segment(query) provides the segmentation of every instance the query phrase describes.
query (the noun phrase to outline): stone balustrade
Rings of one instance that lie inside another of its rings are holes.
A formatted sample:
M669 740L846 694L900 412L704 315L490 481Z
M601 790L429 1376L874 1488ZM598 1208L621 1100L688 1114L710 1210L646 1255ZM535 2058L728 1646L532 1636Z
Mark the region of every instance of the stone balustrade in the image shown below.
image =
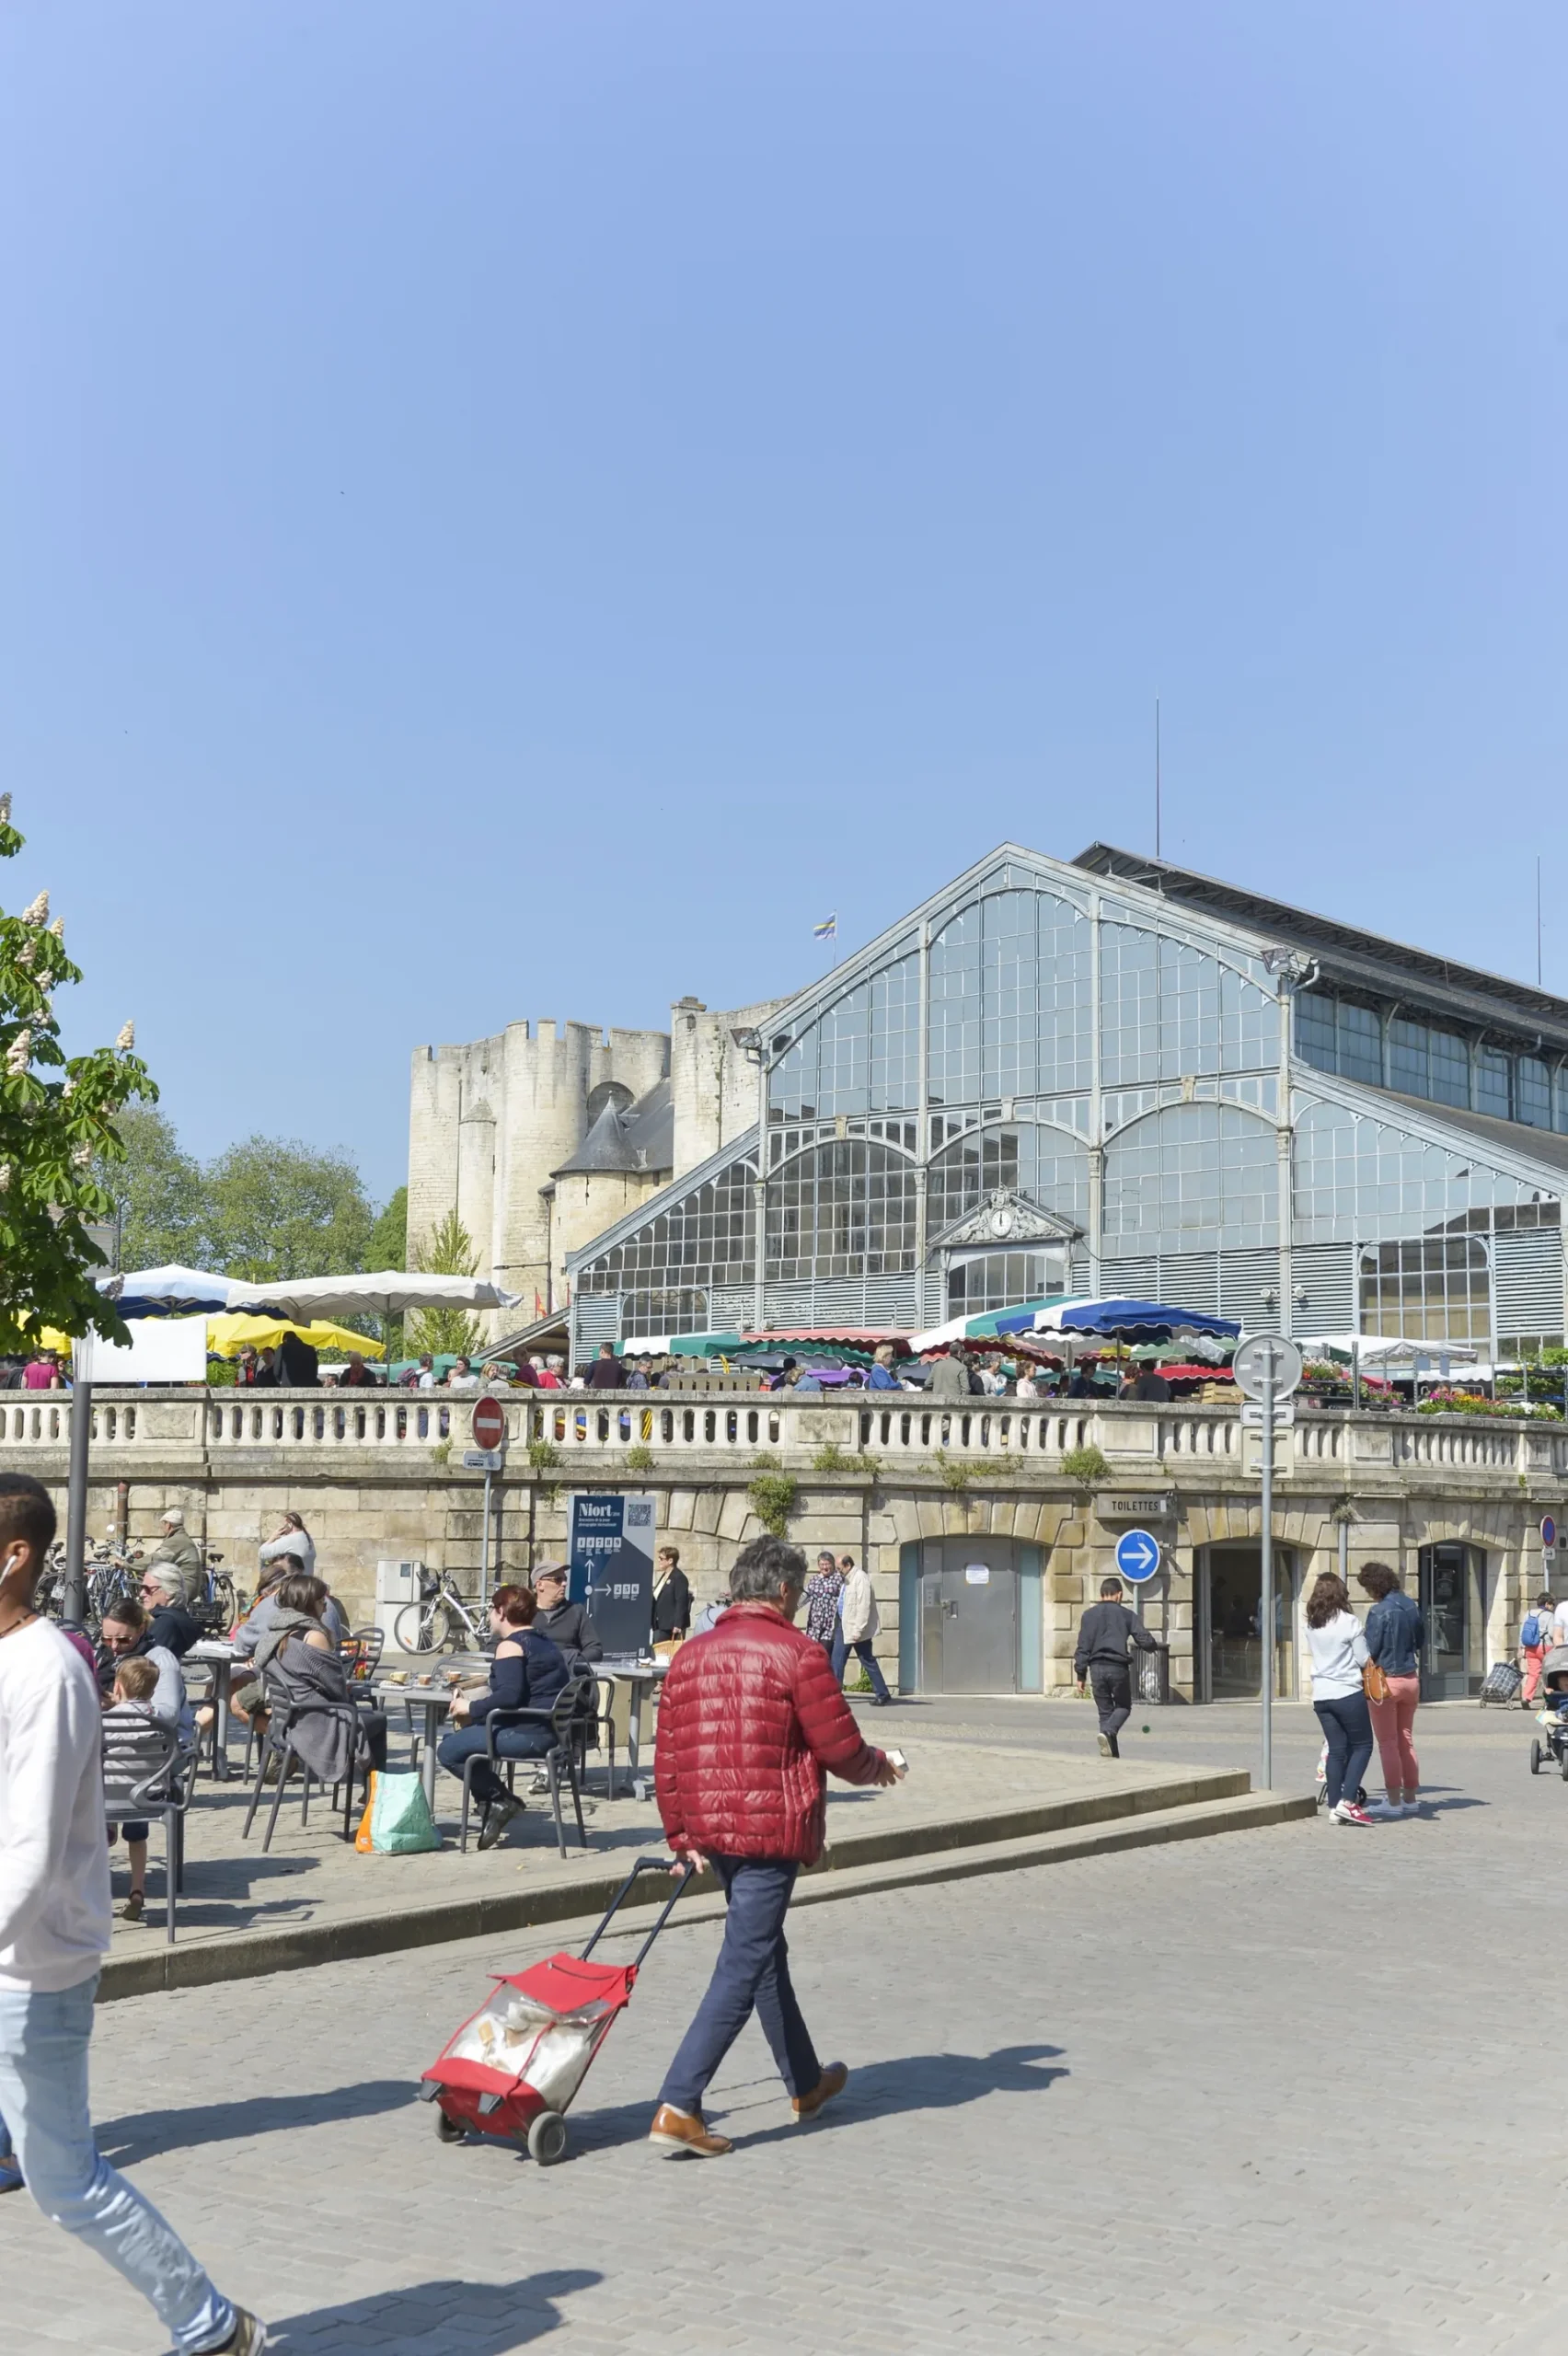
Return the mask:
M741 1458L766 1450L798 1462L835 1448L842 1457L874 1457L891 1474L940 1456L1057 1479L1062 1457L1095 1446L1112 1467L1164 1465L1173 1477L1255 1475L1259 1436L1227 1407L1003 1400L928 1403L915 1393L799 1399L777 1393L559 1392L502 1394L512 1476L569 1460L610 1476L635 1449L640 1469L708 1450ZM151 1387L94 1390L93 1458L123 1459L127 1472L151 1457L182 1457L221 1477L226 1463L260 1453L287 1461L294 1478L330 1477L334 1462L363 1450L443 1466L468 1449L471 1401L418 1392L252 1392ZM1568 1476L1568 1427L1523 1418L1487 1420L1303 1407L1275 1444L1278 1469L1346 1479L1377 1470L1551 1478ZM0 1461L68 1451L73 1405L70 1393L0 1394Z

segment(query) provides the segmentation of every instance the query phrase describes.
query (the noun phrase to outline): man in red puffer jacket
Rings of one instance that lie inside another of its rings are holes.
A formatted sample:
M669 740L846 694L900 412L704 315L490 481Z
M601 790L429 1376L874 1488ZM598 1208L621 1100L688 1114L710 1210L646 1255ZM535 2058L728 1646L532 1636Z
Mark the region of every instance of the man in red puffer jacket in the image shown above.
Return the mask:
M854 1784L892 1784L904 1772L863 1740L821 1646L793 1626L807 1576L804 1556L775 1537L746 1546L732 1567L730 1606L712 1631L686 1642L675 1656L660 1701L655 1773L657 1798L671 1849L690 1872L710 1864L724 1887L728 1909L724 1938L708 1992L666 2076L649 2140L661 2148L713 2157L732 2147L705 2125L701 2101L709 2081L755 2008L800 2119L813 2117L848 2078L844 2063L822 2069L791 1986L783 1925L797 1873L821 1855L825 1826L825 1770Z

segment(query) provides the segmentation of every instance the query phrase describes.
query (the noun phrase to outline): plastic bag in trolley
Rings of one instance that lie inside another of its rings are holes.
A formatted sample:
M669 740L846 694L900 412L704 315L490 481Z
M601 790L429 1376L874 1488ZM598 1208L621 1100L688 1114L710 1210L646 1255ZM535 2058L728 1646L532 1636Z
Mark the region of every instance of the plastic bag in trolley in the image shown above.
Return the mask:
M528 2085L549 2109L564 2110L578 2089L606 2022L620 2007L600 1997L561 2013L502 1980L490 2000L457 2036L444 2058L462 2059L501 2072Z

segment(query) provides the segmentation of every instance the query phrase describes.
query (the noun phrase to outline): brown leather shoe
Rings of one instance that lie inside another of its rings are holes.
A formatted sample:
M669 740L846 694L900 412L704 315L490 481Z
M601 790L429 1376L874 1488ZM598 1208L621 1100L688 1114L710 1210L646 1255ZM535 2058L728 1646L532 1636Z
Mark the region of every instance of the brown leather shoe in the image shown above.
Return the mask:
M846 2085L849 2073L846 2064L835 2062L824 2070L817 2086L808 2094L792 2099L792 2108L797 2119L803 2120L815 2116L825 2103L840 2093Z
M690 2153L699 2156L719 2156L730 2153L733 2147L730 2139L709 2131L700 2115L689 2115L667 2104L660 2107L651 2124L649 2140L655 2146L666 2151Z

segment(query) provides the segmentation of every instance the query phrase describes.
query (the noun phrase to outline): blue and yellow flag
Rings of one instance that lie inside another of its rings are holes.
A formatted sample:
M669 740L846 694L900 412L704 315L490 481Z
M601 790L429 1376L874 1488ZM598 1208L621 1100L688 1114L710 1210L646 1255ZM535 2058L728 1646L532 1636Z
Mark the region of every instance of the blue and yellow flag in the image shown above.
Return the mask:
M836 912L824 920L813 926L813 937L819 940L836 938Z

